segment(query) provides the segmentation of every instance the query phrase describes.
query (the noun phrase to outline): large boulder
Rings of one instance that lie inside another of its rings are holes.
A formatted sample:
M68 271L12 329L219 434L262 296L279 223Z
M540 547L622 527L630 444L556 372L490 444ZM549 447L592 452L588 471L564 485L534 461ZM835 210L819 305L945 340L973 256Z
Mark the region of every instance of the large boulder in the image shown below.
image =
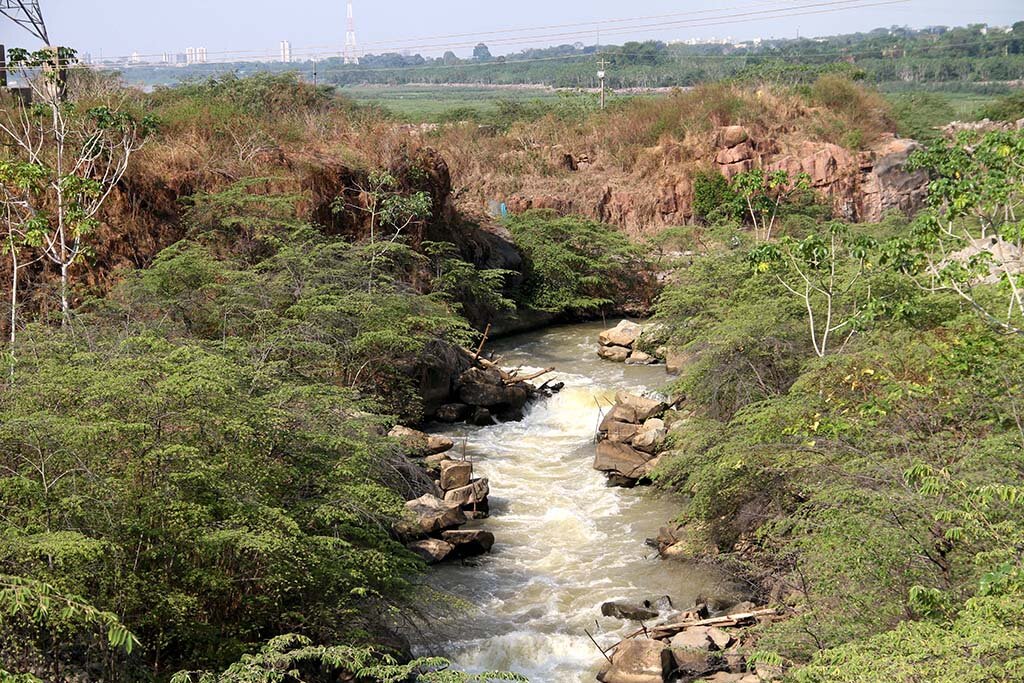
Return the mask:
M400 530L408 534L416 534L427 535L458 527L465 524L468 520L458 504L447 502L430 494L426 494L405 504L406 509L414 521L399 523Z
M465 461L445 461L440 464L440 486L442 490L447 491L457 489L468 486L471 483L473 471L473 464Z
M461 558L477 556L490 552L495 542L493 533L482 530L455 530L443 532L442 540L453 546L452 556Z
M640 336L643 329L640 325L627 320L623 320L614 328L604 331L599 334L599 341L602 346L609 346L632 347Z
M665 643L656 640L642 639L630 639L621 643L615 650L610 663L598 674L598 680L604 683L666 683L672 670L672 659L671 652Z
M470 413L470 408L467 404L453 403L444 404L436 409L435 416L438 421L448 423L455 423L464 421Z
M631 353L629 348L623 346L613 345L601 346L598 350L598 355L602 358L614 362L626 362Z
M407 548L417 554L428 564L436 564L443 561L450 556L455 547L451 544L442 540L432 538L428 538L407 544Z
M708 633L708 629L701 627L691 627L673 636L670 643L672 655L678 669L690 673L703 673L712 668L714 660L713 650L714 644Z
M518 410L524 408L530 397L530 389L523 382L506 386L497 370L486 370L479 368L472 368L460 376L458 383L458 397L463 403L473 406L502 410Z
M631 421L638 423L642 423L651 418L660 416L668 407L665 403L628 393L628 392L621 391L616 394L616 404L624 407L628 410L632 410L635 419Z
M651 458L648 454L637 451L627 444L603 441L597 445L597 453L593 467L597 470L616 474L633 479L640 479L644 474L644 467Z
M443 453L452 449L454 445L452 439L441 435L432 435L400 425L396 425L389 431L388 436L397 440L409 451L409 455L416 457L424 457Z
M466 486L446 491L444 501L449 504L453 504L461 507L465 507L477 505L485 503L489 494L489 484L488 479L484 478L474 481Z

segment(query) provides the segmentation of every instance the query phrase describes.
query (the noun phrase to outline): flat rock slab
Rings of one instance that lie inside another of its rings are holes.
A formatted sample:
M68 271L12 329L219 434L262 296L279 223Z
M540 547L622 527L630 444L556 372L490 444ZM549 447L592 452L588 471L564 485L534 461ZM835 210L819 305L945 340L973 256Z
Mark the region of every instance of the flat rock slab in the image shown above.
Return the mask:
M636 479L644 477L645 465L652 459L650 455L636 450L626 444L604 441L598 444L594 465L594 469L605 472L609 472Z

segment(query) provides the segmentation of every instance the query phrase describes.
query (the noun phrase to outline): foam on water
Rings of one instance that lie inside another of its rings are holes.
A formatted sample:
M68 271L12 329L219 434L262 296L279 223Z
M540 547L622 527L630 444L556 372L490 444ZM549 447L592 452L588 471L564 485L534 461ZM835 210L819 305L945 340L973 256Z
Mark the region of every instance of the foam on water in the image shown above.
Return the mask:
M604 645L614 643L631 625L600 616L600 603L615 599L638 600L668 594L680 605L713 588L713 577L678 563L662 562L644 540L657 534L658 528L679 513L680 505L644 489L624 490L605 487L604 475L591 469L596 446L593 439L602 408L607 409L617 390L657 390L667 381L663 368L632 367L601 361L596 355L597 334L605 325L570 326L510 340L498 350L506 365L558 367L557 379L567 384L561 393L532 407L521 423L447 429L451 436L466 439L466 454L476 463L477 475L490 478L493 517L472 524L492 531L498 540L492 553L471 565L443 565L431 573L430 584L470 603L471 610L443 616L417 637L416 653L445 655L466 671L511 670L525 674L535 683L592 682L603 658L583 630L588 629Z

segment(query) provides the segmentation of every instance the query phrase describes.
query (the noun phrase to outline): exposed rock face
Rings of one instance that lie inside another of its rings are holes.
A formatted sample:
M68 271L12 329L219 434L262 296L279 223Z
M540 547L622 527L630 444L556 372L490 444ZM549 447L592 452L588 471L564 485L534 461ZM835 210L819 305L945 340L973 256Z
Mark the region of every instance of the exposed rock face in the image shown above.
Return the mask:
M517 213L533 208L551 209L563 215L575 214L614 224L633 236L655 233L662 228L689 223L693 221L693 168L710 164L730 179L740 173L757 168L809 174L813 188L831 200L837 215L852 221L878 221L890 210L916 211L922 206L927 178L925 172L906 173L905 162L918 143L890 136L885 137L867 151L855 152L827 142L791 142L786 139L759 138L743 126L728 126L717 130L709 146L699 150L687 149L673 143L651 148L641 154L644 168L657 169L641 178L629 173L595 179L594 185L580 193L578 184L561 194L557 186L513 195L506 200L510 210Z
M946 262L940 265L940 269L952 261L966 266L979 256L984 256L987 267L987 273L973 280L971 284L995 284L1001 281L1007 274L1015 276L1024 273L1024 251L1018 246L999 237L987 237L973 240L961 250L950 255Z
M617 647L611 658L611 664L605 667L597 677L603 683L663 683L667 681L672 669L673 662L671 652L666 644L655 640L627 640Z

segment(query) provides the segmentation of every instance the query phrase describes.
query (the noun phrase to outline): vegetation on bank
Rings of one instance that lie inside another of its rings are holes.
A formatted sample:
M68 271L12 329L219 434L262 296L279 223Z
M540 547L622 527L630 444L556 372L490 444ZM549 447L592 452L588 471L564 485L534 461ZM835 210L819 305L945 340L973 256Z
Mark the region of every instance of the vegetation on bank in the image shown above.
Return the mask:
M720 245L680 271L660 299L657 315L688 362L673 390L686 397L686 417L672 431L673 446L658 472L659 483L691 497L682 518L693 555L710 557L750 576L770 598L794 609L790 620L759 629L758 644L762 661L788 664L793 681L954 681L1017 680L1024 669L1021 609L1024 567L1019 545L1024 526L1020 481L1024 433L1024 346L1020 331L1024 316L1019 295L1024 276L1011 250L960 251L978 244L1020 249L1022 236L1015 208L1024 194L1024 174L1018 161L1024 133L992 133L939 142L913 161L933 174L928 209L912 222L895 215L880 224L851 226L783 217L779 240L757 243L723 215L700 242ZM709 182L709 192L726 193L728 188ZM741 235L742 243L724 242L724 235Z

